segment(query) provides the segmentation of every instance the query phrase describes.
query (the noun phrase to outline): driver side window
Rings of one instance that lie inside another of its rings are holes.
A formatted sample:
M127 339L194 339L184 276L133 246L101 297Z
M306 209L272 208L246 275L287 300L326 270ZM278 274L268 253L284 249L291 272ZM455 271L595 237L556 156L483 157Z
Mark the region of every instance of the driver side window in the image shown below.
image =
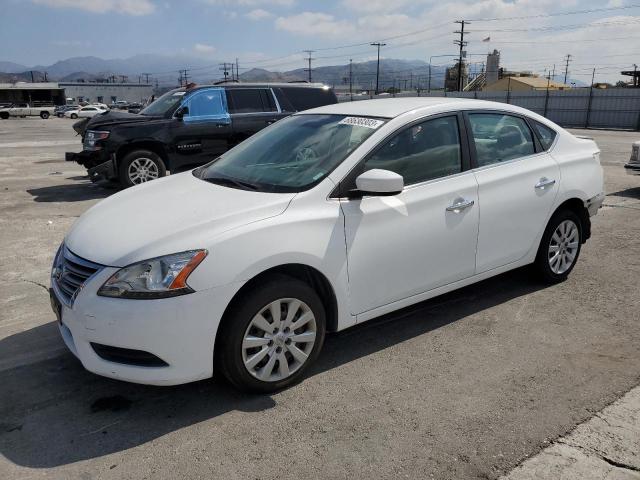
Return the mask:
M396 135L364 162L364 171L372 169L383 169L392 171L402 176L406 186L462 172L462 166L460 140L457 116L448 116L425 121L414 125L402 131Z
M210 90L203 90L195 93L184 103L188 108L188 113L184 117L185 120L216 120L228 116L226 107L226 103L223 98L224 94L223 89L212 89Z

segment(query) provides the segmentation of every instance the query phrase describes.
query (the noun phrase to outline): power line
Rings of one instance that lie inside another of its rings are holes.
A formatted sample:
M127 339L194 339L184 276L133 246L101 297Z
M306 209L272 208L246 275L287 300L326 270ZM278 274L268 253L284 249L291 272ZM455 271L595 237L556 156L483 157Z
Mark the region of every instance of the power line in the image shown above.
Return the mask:
M640 4L634 4L632 5L618 6L593 9L580 10L565 12L561 12L546 14L540 14L523 16L501 17L489 18L471 19L471 21L476 22L503 21L506 20L515 20L539 18L546 18L550 17L583 14L595 13L607 11L622 10L626 9L639 8Z

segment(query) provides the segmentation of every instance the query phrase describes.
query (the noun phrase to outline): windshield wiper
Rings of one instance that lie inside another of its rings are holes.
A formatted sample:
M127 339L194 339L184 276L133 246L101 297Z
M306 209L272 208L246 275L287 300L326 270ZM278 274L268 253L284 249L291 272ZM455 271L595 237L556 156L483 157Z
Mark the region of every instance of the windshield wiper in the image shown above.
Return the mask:
M258 190L258 186L248 182L233 179L226 177L207 177L202 180L219 185L230 186L247 190Z

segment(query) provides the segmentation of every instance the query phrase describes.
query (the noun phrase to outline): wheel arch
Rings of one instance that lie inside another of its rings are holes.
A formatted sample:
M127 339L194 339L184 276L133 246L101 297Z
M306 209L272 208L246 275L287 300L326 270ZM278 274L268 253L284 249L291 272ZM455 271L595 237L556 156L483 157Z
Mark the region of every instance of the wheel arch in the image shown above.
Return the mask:
M589 213L583 200L577 197L572 197L561 202L555 210L550 218L558 212L562 210L569 210L574 212L580 218L583 235L582 244L591 237L591 223Z
M241 300L243 296L275 275L286 275L295 278L308 284L317 292L322 302L325 309L327 326L327 331L336 331L338 328L338 304L334 289L327 277L321 272L315 268L306 264L296 263L289 263L272 267L259 273L245 283L234 295L225 309L219 326L217 330L214 346L214 355L220 351L219 344L222 337L221 332L226 319L230 311L235 303Z

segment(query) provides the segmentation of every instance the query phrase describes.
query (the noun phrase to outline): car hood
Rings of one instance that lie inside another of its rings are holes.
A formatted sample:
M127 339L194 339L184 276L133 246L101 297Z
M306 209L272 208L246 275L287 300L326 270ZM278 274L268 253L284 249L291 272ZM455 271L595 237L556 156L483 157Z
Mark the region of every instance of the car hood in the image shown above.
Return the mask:
M97 204L82 215L74 224L65 239L66 246L78 256L103 265L121 267L143 260L177 252L208 247L216 236L235 228L282 214L294 197L294 193L281 194L256 192L230 188L209 183L194 177L191 172L185 172L122 191Z
M109 127L116 125L148 122L163 117L141 115L118 111L111 111L111 110L104 113L95 115L86 121L77 122L73 127L76 132L83 135L86 129L93 129Z

